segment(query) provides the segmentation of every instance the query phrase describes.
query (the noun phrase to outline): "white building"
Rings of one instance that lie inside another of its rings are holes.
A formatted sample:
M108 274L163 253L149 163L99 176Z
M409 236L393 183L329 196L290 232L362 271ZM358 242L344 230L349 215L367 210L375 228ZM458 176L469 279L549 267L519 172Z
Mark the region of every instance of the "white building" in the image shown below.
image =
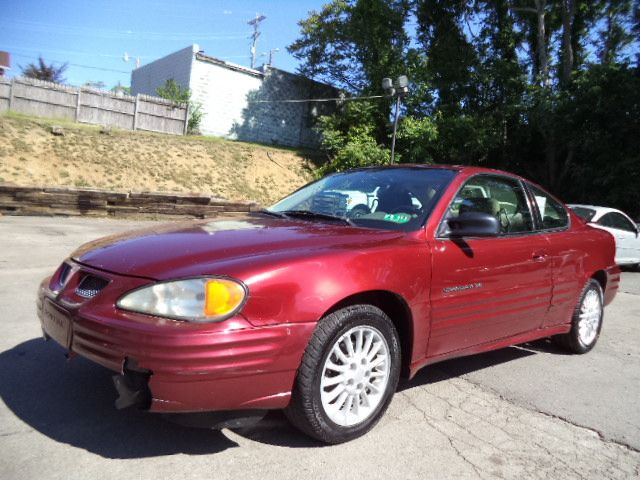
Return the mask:
M200 129L203 134L243 140L299 147L315 147L318 141L317 133L312 130L315 118L320 114L330 113L335 108L335 104L308 102L289 103L282 100L336 97L338 92L334 88L285 71L268 67L256 70L226 62L204 54L196 44L137 68L132 72L131 89L132 94L156 95L156 89L172 78L181 86L192 90L192 101L201 104L204 114Z

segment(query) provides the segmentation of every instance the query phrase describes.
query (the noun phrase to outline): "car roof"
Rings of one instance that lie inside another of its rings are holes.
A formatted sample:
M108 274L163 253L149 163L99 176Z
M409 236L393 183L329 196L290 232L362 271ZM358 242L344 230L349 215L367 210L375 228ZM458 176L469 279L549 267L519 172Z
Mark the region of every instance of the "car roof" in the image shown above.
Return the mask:
M461 165L439 164L426 164L404 163L399 163L401 164L371 166L363 167L348 170L346 171L369 170L377 170L409 168L422 169L427 169L452 170L467 173L471 175L479 173L486 173L504 175L510 176L515 178L519 178L535 185L536 184L516 174L510 172L494 169L482 167Z

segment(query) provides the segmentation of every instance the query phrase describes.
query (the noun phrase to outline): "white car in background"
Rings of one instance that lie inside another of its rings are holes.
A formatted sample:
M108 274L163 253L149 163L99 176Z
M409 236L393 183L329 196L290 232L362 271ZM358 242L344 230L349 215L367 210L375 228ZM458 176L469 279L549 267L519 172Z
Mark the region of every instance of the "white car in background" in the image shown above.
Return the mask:
M618 265L640 266L640 232L638 226L624 213L619 210L611 208L587 205L569 204L568 206L578 215L595 227L600 228L609 232L614 236L616 245L616 253L615 260Z

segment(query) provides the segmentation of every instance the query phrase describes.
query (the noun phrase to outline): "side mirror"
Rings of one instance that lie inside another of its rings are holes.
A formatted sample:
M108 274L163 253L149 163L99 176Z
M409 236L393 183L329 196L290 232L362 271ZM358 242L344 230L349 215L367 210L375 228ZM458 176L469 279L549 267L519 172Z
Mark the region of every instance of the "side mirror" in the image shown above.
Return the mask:
M449 219L447 222L449 227L449 237L494 237L499 235L501 226L496 217L487 213L479 212L466 212L461 214L456 218Z

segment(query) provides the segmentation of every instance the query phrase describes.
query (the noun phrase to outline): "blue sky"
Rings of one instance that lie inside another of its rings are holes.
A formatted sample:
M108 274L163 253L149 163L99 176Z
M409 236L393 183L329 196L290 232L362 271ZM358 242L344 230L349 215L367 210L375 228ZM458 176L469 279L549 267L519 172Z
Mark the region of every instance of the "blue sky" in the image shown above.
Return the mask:
M268 17L261 24L257 52L267 54L258 59L257 65L267 62L268 50L278 48L274 56L274 66L294 72L298 62L288 54L285 48L299 36L298 21L307 17L308 11L321 8L324 0L282 0L278 1L256 0L188 0L179 2L174 0L62 0L56 1L34 0L0 0L0 49L11 53L12 69L8 72L9 76L20 75L20 66L36 61L41 54L47 63L69 63L64 77L70 85L81 85L89 81L103 81L108 89L118 83L129 86L131 73L138 57L143 65L167 54L195 43L209 55L242 65L250 66L249 50L252 27L247 24L257 13ZM124 62L125 51L130 59Z

